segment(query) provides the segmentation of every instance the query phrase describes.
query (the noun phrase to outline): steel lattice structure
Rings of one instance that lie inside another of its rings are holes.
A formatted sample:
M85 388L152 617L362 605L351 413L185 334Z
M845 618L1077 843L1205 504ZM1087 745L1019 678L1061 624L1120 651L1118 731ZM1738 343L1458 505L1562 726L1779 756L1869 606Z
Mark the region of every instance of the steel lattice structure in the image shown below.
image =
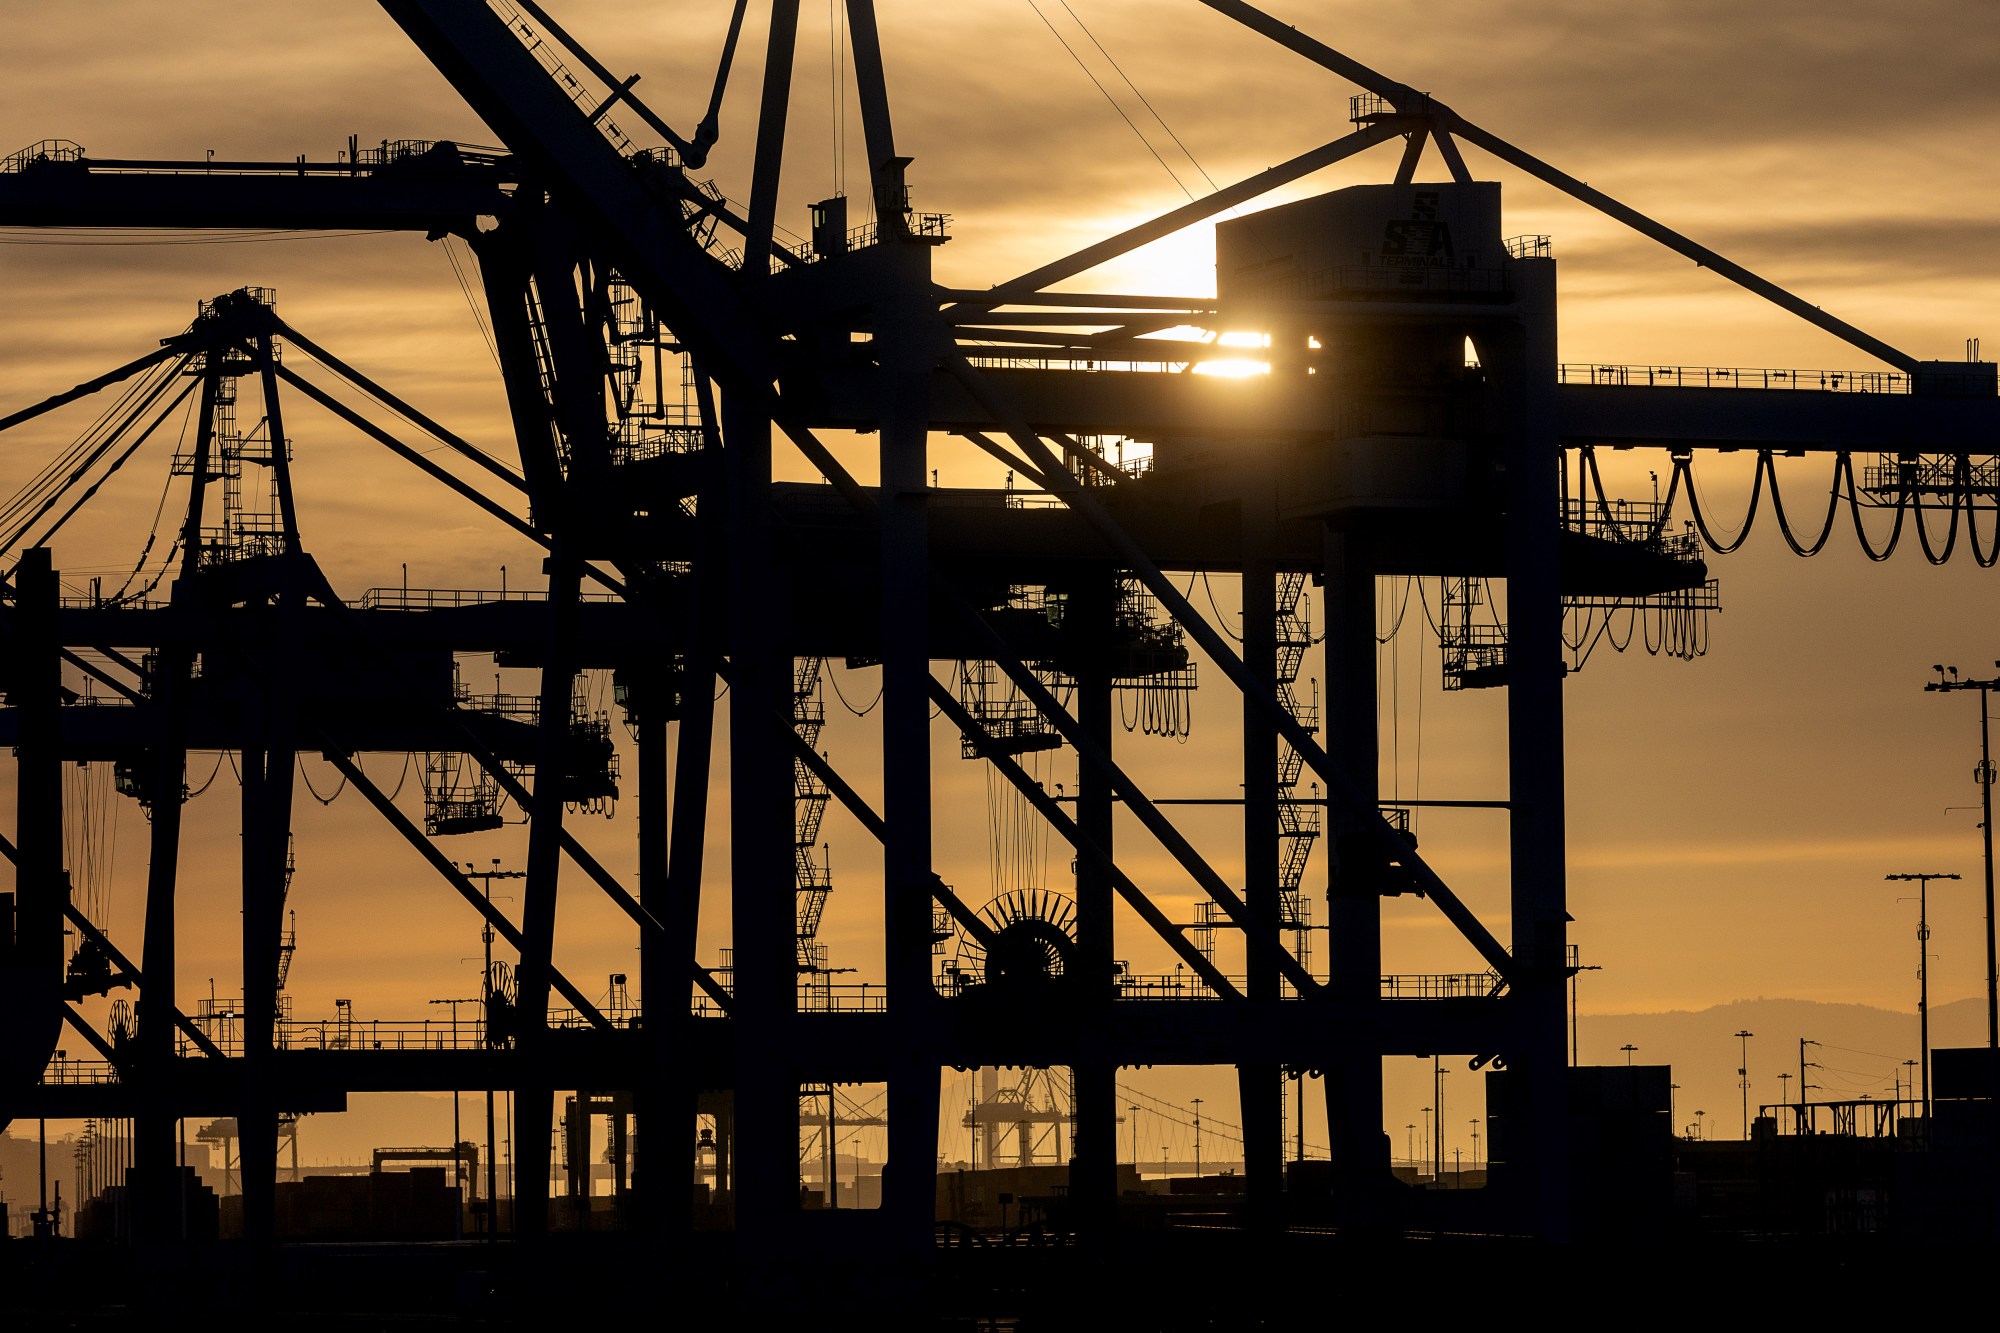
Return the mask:
M847 0L875 223L851 230L841 198L816 205L808 247L775 239L797 0L775 0L748 207L701 181L715 122L681 135L530 0L383 0L383 7L507 148L499 156L423 141L339 163L236 164L192 177L43 144L0 171L0 224L58 226L361 226L460 236L476 251L519 454L503 466L426 421L474 466L474 486L284 364L295 346L414 421L423 417L288 325L256 291L221 297L154 354L0 423L1 429L113 382L200 395L179 561L165 601L71 606L30 524L8 584L5 740L18 748L15 926L3 975L11 1013L0 1114L131 1116L139 1232L174 1236L175 1123L227 1112L241 1124L246 1235L270 1237L280 1120L364 1090L505 1087L516 1092L519 1231L545 1230L554 1091L629 1093L651 1226L685 1230L695 1109L723 1109L731 1224L747 1246L775 1250L797 1235L801 1088L884 1082L891 1161L882 1209L839 1224L899 1255L932 1247L940 1070L1062 1065L1074 1080L1070 1226L1085 1237L1116 1225L1118 1068L1159 1063L1234 1066L1245 1124L1245 1226L1275 1228L1287 1218L1278 1097L1289 1072L1323 1072L1334 1174L1310 1216L1334 1227L1481 1229L1562 1239L1571 1234L1562 678L1565 610L1636 603L1697 617L1714 596L1697 550L1666 532L1667 507L1615 513L1568 452L1633 443L1674 449L1678 470L1708 445L1834 454L1876 456L1864 491L1880 504L1992 501L1994 366L1917 361L1511 145L1447 107L1234 0L1203 2L1358 86L1352 133L1143 225L986 290L944 289L930 275L946 220L912 209L870 0ZM519 956L479 1051L286 1050L277 1036L295 755L321 751ZM1869 386L1660 382L1558 364L1556 263L1542 238L1504 238L1498 186L1473 179L1461 143L1566 192L1896 368ZM1392 573L1455 579L1456 684L1506 687L1512 938L1498 939L1426 863L1378 791L1374 588ZM293 516L279 388L309 395L547 552L545 594L477 607L349 604L320 575ZM243 753L244 1020L230 1051L191 1024L172 989L178 817L190 749ZM1074 902L981 914L935 873L934 709L1075 849ZM1241 881L1219 873L1119 761L1119 692L1184 690L1191 660L1243 714ZM1477 1203L1412 1199L1392 1181L1382 1121L1382 1056L1466 1053L1507 1071L1491 1134L1494 1188ZM153 863L142 948L112 942L67 899L59 765L115 762L150 810ZM881 840L885 1006L854 1013L813 1004L814 936L826 886L813 837L830 804ZM1222 224L1215 300L1054 291L1107 260L1381 144L1402 148L1391 179ZM566 860L622 908L642 940L643 1023L602 1012L551 963L559 875ZM572 697L583 668L615 668L636 741L637 886L619 884L565 828L565 809L603 796L609 745ZM880 664L881 801L874 805L815 747L818 674L825 659ZM1382 974L1382 901L1427 898L1491 968L1485 982L1417 989ZM435 844L505 798L531 816L519 920L498 910ZM714 757L727 754L732 960L726 977L695 958ZM363 751L461 755L466 773L421 829L353 761ZM944 433L970 439L1059 506L932 488L926 451ZM1113 842L1122 811L1213 903L1201 926L1170 921ZM1183 373L1216 349L1158 334L1178 327L1269 330L1271 375L1247 382ZM453 653L502 652L540 672L533 700L475 700L452 688ZM1178 591L1173 575L1203 569L1242 575L1241 646ZM80 1087L43 1078L65 1020L115 1066L116 1081ZM1191 994L1148 993L1119 971L1135 940L1171 952L1197 981ZM1304 598L1327 635L1323 717L1299 695ZM136 987L137 1025L99 1034L72 1003L114 984ZM878 483L858 483L820 437L837 429L876 436ZM1078 790L1057 800L1020 758L1059 745L1077 758ZM219 529L203 495L249 470L270 480L270 508L224 498ZM241 385L255 384L269 430L247 440L224 419ZM774 482L774 440L794 446L832 487ZM1474 634L1479 583L1505 579L1505 634ZM1132 473L1090 446L1096 435L1151 443L1151 470ZM1240 931L1246 974L1226 975L1197 931ZM79 710L62 682L87 668L123 705ZM933 945L951 931L970 940L968 971L940 979ZM63 963L65 920L96 948L90 977ZM1324 965L1306 959L1312 900L1323 901ZM655 354L672 362L651 400L633 392ZM1448 178L1418 181L1431 148ZM1306 880L1315 835L1328 871Z

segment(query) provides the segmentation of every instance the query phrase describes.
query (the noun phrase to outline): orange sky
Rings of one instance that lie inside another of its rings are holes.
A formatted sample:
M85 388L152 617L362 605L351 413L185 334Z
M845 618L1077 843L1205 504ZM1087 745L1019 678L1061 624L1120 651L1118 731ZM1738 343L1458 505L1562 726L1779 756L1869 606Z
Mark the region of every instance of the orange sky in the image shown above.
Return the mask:
M1912 548L1870 567L1844 535L1817 561L1796 561L1768 531L1712 568L1723 581L1709 657L1692 664L1601 653L1569 684L1571 905L1589 973L1586 1011L1693 1007L1758 995L1910 1005L1914 914L1884 873L1956 869L1968 878L1933 895L1935 1001L1973 996L1983 984L1975 813L1976 705L1920 693L1933 661L1978 670L1999 654L1993 579L1966 559L1932 570ZM2000 115L1989 77L2000 56L2000 16L1978 0L1928 0L1902 5L1689 2L1622 5L1445 1L1422 9L1340 2L1274 6L1288 20L1920 357L1957 357L2000 293L2000 191L1984 158ZM275 7L233 0L170 7L114 0L36 11L0 55L10 90L0 151L60 135L103 157L330 158L348 137L492 139L373 6ZM0 232L0 407L12 408L129 358L189 322L196 299L248 283L275 286L284 317L479 443L507 451L496 373L442 248L405 235L177 245L123 235L89 244ZM961 7L882 0L889 72L917 207L955 215L938 276L956 284L997 282L1186 198L1025 1ZM1037 0L1191 188L1200 177L1072 21L1080 15L1216 183L1230 181L1346 131L1347 86L1196 4ZM1561 263L1565 360L1860 369L1865 357L1470 153L1475 174L1507 182L1507 233L1549 232ZM422 1018L432 998L477 993L475 923L351 797L323 808L301 790L297 1007L325 1013L337 994L386 1017ZM496 587L502 564L523 584L534 558L439 490L311 412L294 415L307 539L346 596L408 576L412 586ZM1383 657L1385 788L1447 799L1504 796L1498 695L1440 693L1435 643L1414 608ZM552 9L676 124L690 124L705 98L727 0L652 6L571 0ZM190 930L181 983L188 995L234 991L233 808L226 767L189 822ZM825 8L805 6L785 223L803 231L803 204L835 189ZM123 576L158 500L162 468L142 457L56 554L71 577ZM1430 815L1423 850L1505 938L1498 817ZM874 974L873 849L855 826L829 816L837 889L824 931L838 958ZM1188 746L1135 742L1127 749L1161 795L1195 795L1233 748L1233 700L1208 692ZM1211 292L1210 232L1201 227L1077 282L1126 291ZM564 902L559 959L589 992L634 958L617 915L579 890ZM1472 959L1426 906L1394 903L1386 948L1392 969L1470 970ZM732 196L744 194L761 30L752 19L713 168ZM146 826L129 803L118 812L110 919L136 941ZM940 827L939 870L978 901L990 883L984 817ZM83 419L0 439L0 491L12 491ZM939 732L940 809L980 811L986 782ZM872 788L869 729L831 701L830 752ZM1387 149L1292 188L1285 199L1390 174ZM630 805L587 836L630 879ZM519 860L519 829L447 848L457 860ZM1726 512L1748 473L1743 463L1703 468L1704 491ZM1226 818L1189 817L1225 874L1236 862ZM933 461L946 483L987 481L979 463L940 443ZM1168 915L1189 920L1194 892L1161 880ZM848 114L847 183L861 181L859 116ZM1635 499L1659 458L1617 460ZM842 673L857 706L875 695L874 673ZM1163 858L1131 844L1134 868L1155 875ZM309 757L309 776L330 794L331 769Z

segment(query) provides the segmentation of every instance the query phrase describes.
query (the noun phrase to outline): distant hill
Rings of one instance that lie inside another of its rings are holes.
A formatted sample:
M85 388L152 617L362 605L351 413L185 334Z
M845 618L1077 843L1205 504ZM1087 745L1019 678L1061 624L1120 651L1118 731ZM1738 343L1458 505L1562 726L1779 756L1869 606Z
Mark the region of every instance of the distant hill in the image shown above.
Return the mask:
M1759 998L1693 1011L1581 1016L1577 1029L1583 1063L1619 1064L1627 1058L1621 1047L1631 1043L1634 1063L1671 1065L1675 1074L1677 1130L1685 1132L1702 1109L1706 1137L1739 1137L1742 1132L1742 1094L1736 1085L1740 1043L1732 1034L1748 1030L1751 1114L1759 1104L1798 1100L1800 1038L1821 1043L1805 1049L1805 1059L1822 1067L1806 1069L1811 1101L1894 1098L1899 1077L1907 1086L1916 1069L1902 1063L1919 1057L1918 1015L1861 1005ZM1984 998L1932 1006L1931 1047L1984 1045L1987 1036Z

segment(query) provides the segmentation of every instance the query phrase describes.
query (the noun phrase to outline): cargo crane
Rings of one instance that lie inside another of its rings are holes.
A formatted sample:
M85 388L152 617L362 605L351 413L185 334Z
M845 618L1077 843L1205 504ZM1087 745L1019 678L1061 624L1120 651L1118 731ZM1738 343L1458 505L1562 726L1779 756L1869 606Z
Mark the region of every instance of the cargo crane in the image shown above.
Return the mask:
M185 334L103 381L121 382L181 356L204 398L178 573L166 606L63 604L46 544L26 543L8 583L8 740L20 754L15 930L4 973L14 1013L0 1112L131 1115L142 1228L172 1234L161 1192L177 1118L226 1110L241 1123L248 1232L268 1237L278 1118L372 1087L515 1087L522 1233L544 1229L554 1090L631 1089L645 1162L706 1097L726 1092L733 1226L748 1254L807 1240L930 1249L941 1068L1064 1065L1072 1076L1071 1220L1083 1237L1113 1226L1120 1065L1231 1064L1242 1092L1247 1225L1279 1224L1282 1077L1323 1070L1335 1177L1324 1221L1392 1229L1418 1216L1392 1179L1382 1125L1381 1057L1459 1051L1506 1074L1491 1116L1492 1230L1570 1236L1562 693L1565 615L1636 605L1686 629L1716 602L1699 549L1666 529L1698 450L1772 450L1832 455L1834 504L1915 514L1946 505L1984 564L1972 510L1993 500L1994 365L1918 361L1517 148L1446 106L1235 0L1205 4L1355 85L1351 133L1093 246L986 289L945 289L929 276L948 219L913 209L869 0L847 2L875 222L852 229L840 197L814 205L809 245L782 244L775 225L798 4L774 2L747 207L702 180L715 122L682 137L532 1L382 0L384 9L507 147L502 155L414 140L324 163L218 163L199 177L45 142L0 169L0 223L69 226L365 226L463 237L477 254L518 450L518 467L483 456L373 383L365 388L460 454L477 485L350 411L347 421L547 552L548 588L530 602L450 607L347 604L324 583L287 514L276 384L314 392L276 353L283 342L364 383L251 291L216 299ZM519 953L506 1038L479 1057L279 1050L272 999L293 752L318 747ZM1555 353L1556 263L1546 237L1506 237L1499 185L1472 177L1463 143L1579 199L1894 368L1838 377L1561 366ZM1379 792L1373 585L1385 573L1447 579L1452 685L1507 690L1512 939L1499 940L1425 860ZM126 763L153 813L154 867L140 964L102 945L146 1003L112 1085L53 1089L36 1081L62 1022L89 1026L60 1000L60 938L65 907L56 764L82 756ZM172 996L174 838L188 748L245 752L245 1019L240 1054L199 1048ZM1243 879L1222 875L1119 761L1117 691L1165 690L1198 652L1243 710ZM978 911L933 871L933 709L1076 850L1073 905ZM367 748L466 754L529 818L525 898L518 925L492 908L349 758ZM881 844L886 1007L850 1015L800 1003L822 889L804 861L821 791ZM574 679L587 665L613 668L637 740L638 892L621 886L564 828L577 738ZM1109 260L1381 144L1402 148L1392 184L1356 187L1220 223L1213 300L1051 290ZM795 1189L800 1089L884 1082L890 1159L882 1209L805 1229ZM616 1030L551 963L558 869L566 857L628 913L643 942L644 1027ZM221 384L247 372L263 383L269 436L279 515L235 560L200 525ZM880 807L815 749L804 662L872 663L882 673ZM1489 968L1465 984L1408 992L1381 971L1382 900L1427 899ZM731 959L726 975L694 959L712 754L728 753ZM484 716L451 688L451 653L501 647L541 673L534 710ZM925 465L934 434L968 440L1061 507L1017 508L1003 493L933 489ZM1202 924L1171 922L1113 845L1120 807L1206 895ZM1674 487L1653 507L1619 507L1596 480L1594 449L1668 448ZM93 737L68 722L60 666L104 663L131 707ZM1240 381L1186 373L1218 352L1181 329L1265 331L1270 374ZM1170 575L1209 569L1243 576L1241 646L1193 607ZM1305 580L1321 589L1327 679L1320 717L1295 693ZM1309 967L1301 857L1326 846L1326 970ZM1119 955L1142 943L1179 959L1192 995L1125 985ZM1017 756L1058 742L1079 764L1074 798L1052 798ZM878 481L859 483L821 439L831 429L875 435ZM977 984L939 986L932 955L945 928L969 939ZM775 437L789 441L831 486L774 482ZM1150 443L1151 468L1135 476L1090 446L1092 435ZM1245 973L1226 974L1196 932L1239 931ZM649 1169L675 1199L694 1164L669 1151ZM1505 627L1474 623L1490 580L1505 580ZM358 690L320 689L313 662L349 662ZM716 684L732 691L727 736L716 736ZM964 690L936 679L934 661L963 663ZM1448 178L1417 178L1430 151Z

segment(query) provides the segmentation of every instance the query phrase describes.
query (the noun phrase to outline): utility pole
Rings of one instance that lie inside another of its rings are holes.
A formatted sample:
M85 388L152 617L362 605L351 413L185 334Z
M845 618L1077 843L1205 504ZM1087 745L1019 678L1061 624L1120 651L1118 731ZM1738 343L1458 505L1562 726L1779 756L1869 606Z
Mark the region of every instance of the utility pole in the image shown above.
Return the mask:
M1886 875L1884 880L1897 881L1917 880L1920 884L1918 925L1920 994L1919 999L1921 1074L1921 1098L1924 1116L1927 1124L1931 1113L1931 1099L1929 1078L1928 999L1928 941L1930 934L1927 922L1927 884L1934 879L1959 880L1960 876L1954 873L1906 873Z
M1444 1156L1442 1078L1445 1072L1442 1066L1440 1057L1433 1055L1433 1068L1434 1096L1433 1100L1432 1151L1433 1180L1441 1180L1443 1172Z
M1619 1048L1627 1055L1628 1068L1631 1068L1633 1063L1633 1055L1638 1048L1633 1044L1627 1043Z
M1586 970L1601 970L1601 965L1581 965L1578 945L1570 944L1569 951L1568 977L1570 988L1570 1063L1573 1067L1580 1063L1579 1058L1580 1030L1578 1018L1578 986L1577 979L1580 972Z
M1740 1045L1739 1066L1737 1071L1742 1099L1743 1117L1743 1137L1746 1142L1750 1139L1749 1095L1750 1081L1747 1072L1747 1041L1756 1034L1746 1030L1739 1030L1734 1036L1739 1039Z
M1805 1057L1805 1048L1810 1045L1819 1045L1817 1041L1799 1038L1799 1062L1800 1100L1797 1106L1799 1133L1804 1134L1809 1133L1807 1114L1807 1091L1809 1087L1805 1070L1810 1067L1819 1067L1817 1062L1808 1062Z
M1777 1076L1781 1084L1780 1105L1789 1105L1788 1090L1789 1082L1793 1076L1788 1072L1780 1072Z
M1925 686L1926 692L1978 689L1980 697L1981 760L1974 773L1982 795L1982 832L1984 863L1984 899L1986 928L1988 1049L2000 1049L2000 950L1996 947L1992 793L1995 771L1990 755L1990 739L1988 697L1990 691L2000 687L2000 679L1960 679L1957 668L1934 665L1940 679Z
M1194 1114L1193 1130L1195 1169L1195 1175L1198 1180L1202 1174L1201 1139L1201 1107L1204 1099L1197 1097L1192 1099Z

